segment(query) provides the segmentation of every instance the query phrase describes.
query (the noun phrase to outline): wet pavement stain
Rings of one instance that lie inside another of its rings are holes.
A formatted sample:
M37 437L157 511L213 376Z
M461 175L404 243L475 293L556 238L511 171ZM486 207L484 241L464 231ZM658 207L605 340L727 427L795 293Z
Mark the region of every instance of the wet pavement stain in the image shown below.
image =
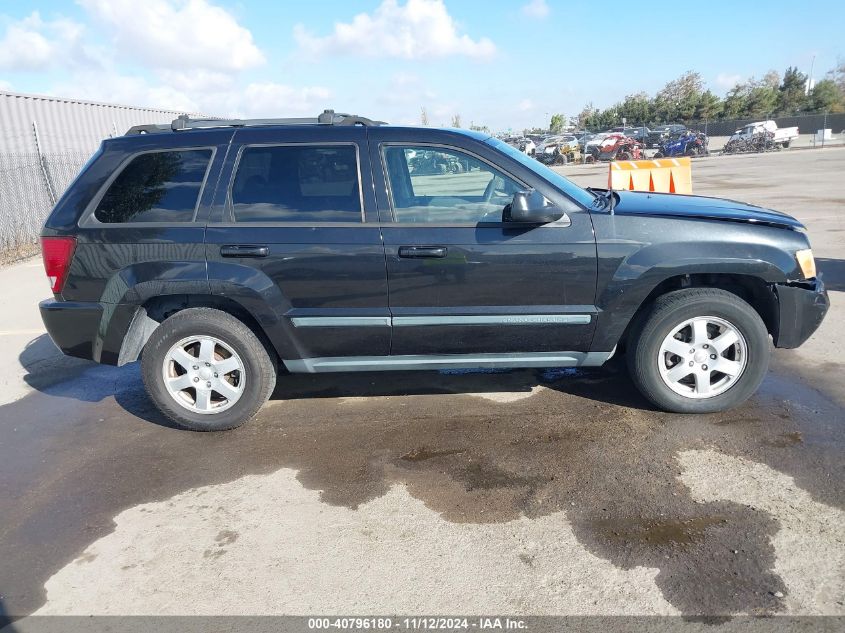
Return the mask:
M727 524L728 520L723 517L700 516L694 518L677 520L628 518L604 519L596 521L594 528L597 532L603 533L605 538L629 543L636 542L646 542L655 546L668 545L673 547L688 545L702 541L708 528Z
M676 455L685 449L710 448L763 463L790 475L818 501L842 507L845 494L830 472L843 472L843 415L838 405L787 377L771 374L759 395L727 416L681 416L655 412L635 391L626 375L609 371L584 372L547 381L540 372L516 371L494 375L406 373L384 378L363 374L348 376L283 376L276 398L251 423L228 433L200 434L173 430L155 411L135 381L126 379L116 395L86 401L84 387L64 384L61 394L37 393L0 410L0 514L9 517L0 544L0 573L10 613L27 613L43 603L43 582L93 541L114 529L112 518L123 509L197 487L290 467L297 471L299 481L327 503L355 509L399 484L449 522L494 523L564 512L579 540L589 551L626 570L642 565L659 569L656 581L667 600L686 614L777 613L787 589L775 572L771 537L779 527L769 514L734 502L695 502L681 482ZM502 404L462 394L529 390L541 383L547 388L528 399ZM223 556L225 544L238 535L222 533L207 556ZM340 404L344 397L372 398L351 408ZM793 436L806 439L785 449L777 443ZM131 379L135 366L118 370Z
M775 437L764 440L765 443L770 446L783 448L797 445L803 443L802 434L796 431L796 432L783 433Z
M419 462L446 456L458 454L465 452L464 449L438 450L433 450L423 447L413 449L404 455L402 455L400 459L411 462Z

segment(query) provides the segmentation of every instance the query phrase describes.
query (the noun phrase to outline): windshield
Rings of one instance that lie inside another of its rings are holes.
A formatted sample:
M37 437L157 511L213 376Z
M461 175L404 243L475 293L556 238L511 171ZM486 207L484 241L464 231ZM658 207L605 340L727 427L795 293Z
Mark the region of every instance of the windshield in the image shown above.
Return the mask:
M595 199L594 195L578 186L562 175L547 167L538 161L517 150L497 139L491 137L484 141L534 172L555 187L584 206L588 207L592 205Z

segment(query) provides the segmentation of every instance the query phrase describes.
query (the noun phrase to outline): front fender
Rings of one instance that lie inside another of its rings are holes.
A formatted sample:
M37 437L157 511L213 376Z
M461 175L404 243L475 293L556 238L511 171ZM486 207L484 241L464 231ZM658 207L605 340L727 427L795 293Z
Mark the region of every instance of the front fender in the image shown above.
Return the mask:
M592 350L610 350L617 345L628 324L644 302L658 285L671 278L699 274L725 274L750 276L769 284L781 283L801 277L793 252L803 244L798 233L766 227L754 227L726 222L667 221L656 218L630 218L626 222L646 229L641 240L603 238L597 237L598 271L596 303L599 311ZM715 239L685 239L675 230L679 225L689 229L692 235L711 229ZM596 232L600 236L602 222L600 218Z

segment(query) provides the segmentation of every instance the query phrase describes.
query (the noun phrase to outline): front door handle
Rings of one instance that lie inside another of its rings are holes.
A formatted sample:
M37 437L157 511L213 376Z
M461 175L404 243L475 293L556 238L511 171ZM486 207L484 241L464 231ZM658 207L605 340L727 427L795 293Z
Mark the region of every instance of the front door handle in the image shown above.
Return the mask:
M398 256L401 258L445 258L447 254L447 248L443 246L400 246L398 250Z
M242 258L265 257L269 254L269 248L265 245L225 245L220 248L221 256L225 257Z

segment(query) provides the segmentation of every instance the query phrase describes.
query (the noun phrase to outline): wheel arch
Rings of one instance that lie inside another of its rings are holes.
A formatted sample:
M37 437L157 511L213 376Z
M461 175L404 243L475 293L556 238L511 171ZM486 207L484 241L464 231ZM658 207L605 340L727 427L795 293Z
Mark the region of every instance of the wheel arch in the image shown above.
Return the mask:
M619 338L617 348L620 352L625 350L628 338L640 320L646 316L658 297L673 291L689 288L714 288L724 290L741 298L754 308L763 321L769 334L776 340L778 336L779 318L778 300L772 284L754 275L727 273L693 273L676 275L666 278L656 285L641 302Z
M121 344L118 365L122 365L139 359L144 347L152 334L168 317L191 308L210 308L219 310L236 318L247 326L262 343L272 358L278 361L280 357L279 350L264 325L247 307L231 297L208 294L170 294L151 297L137 307Z

